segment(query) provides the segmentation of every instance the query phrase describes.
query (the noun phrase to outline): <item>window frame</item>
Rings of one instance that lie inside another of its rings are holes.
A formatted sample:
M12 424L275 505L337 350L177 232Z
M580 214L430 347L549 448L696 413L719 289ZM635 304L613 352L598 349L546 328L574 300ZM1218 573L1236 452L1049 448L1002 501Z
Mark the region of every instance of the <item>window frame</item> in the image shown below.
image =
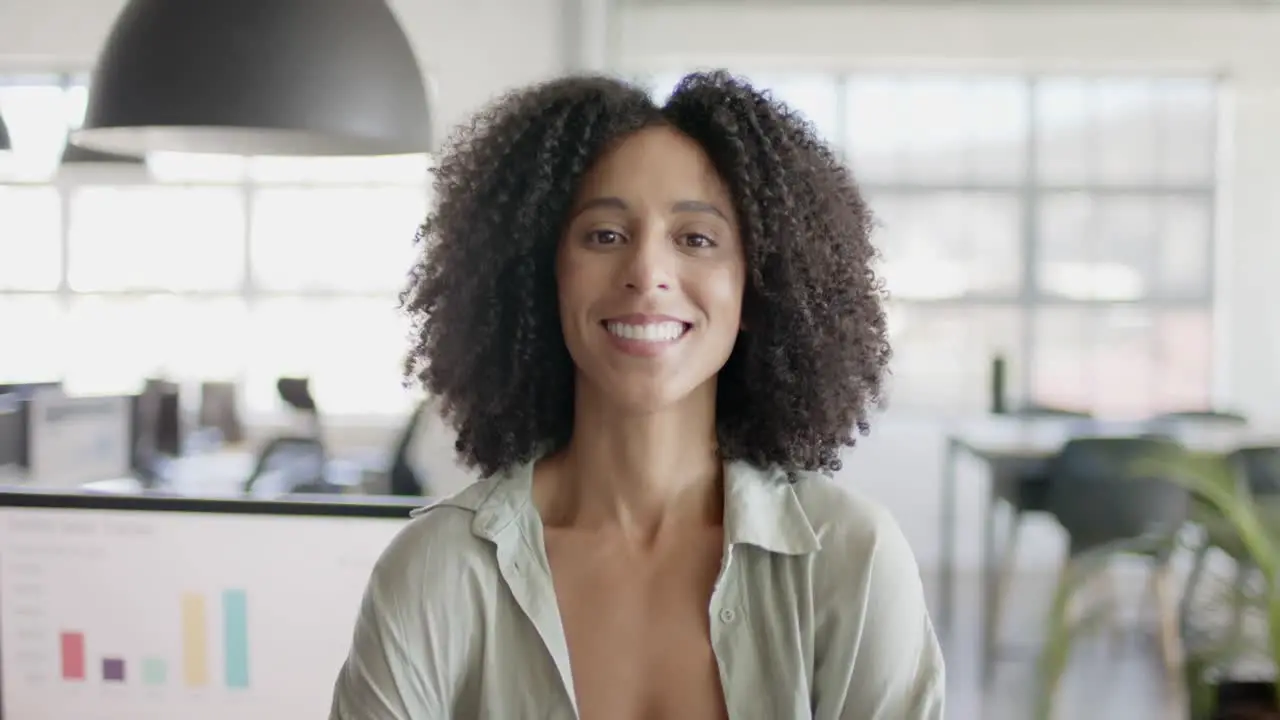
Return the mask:
M1047 79L1067 77L1133 78L1151 81L1166 77L1193 78L1213 85L1213 121L1210 129L1212 146L1220 150L1224 81L1213 74L1116 71L1083 73L905 69L901 71L843 71L757 68L757 75L774 79L790 76L835 80L836 136L829 139L840 157L850 157L846 137L850 121L847 101L852 81L871 76L909 78L920 77L1015 78L1026 85L1026 110L1023 139L1026 156L1016 182L863 182L866 194L888 193L903 196L919 193L956 192L984 192L1015 197L1022 213L1018 235L1021 277L1016 294L979 294L931 299L891 299L890 303L912 309L1008 306L1017 310L1021 326L1014 360L1023 366L1011 391L1017 399L1032 399L1038 352L1036 318L1042 309L1079 306L1100 308L1122 304L1110 299L1061 297L1043 292L1038 274L1041 254L1041 207L1049 195L1079 191L1093 195L1192 196L1203 200L1208 211L1205 262L1200 292L1139 298L1126 303L1156 313L1188 309L1207 314L1211 332L1216 330L1217 265L1218 215L1220 211L1220 181L1216 165L1204 182L1151 184L1096 181L1066 184L1048 183L1041 179L1037 155L1041 145L1037 84ZM0 296L57 296L63 312L69 313L76 296L124 297L156 295L156 290L75 291L69 286L71 198L78 187L91 186L169 186L234 187L244 194L244 226L242 235L244 264L240 287L223 291L182 291L176 294L186 298L242 298L251 314L260 300L299 298L328 301L346 299L395 299L386 292L331 289L272 291L254 283L254 199L258 190L367 188L372 187L421 188L429 204L430 178L424 172L421 182L377 181L331 182L274 181L244 176L235 180L162 180L112 168L93 168L93 172L58 173L46 180L0 180L0 186L53 186L61 201L60 281L56 290L0 289ZM84 74L24 73L0 76L0 85L59 84L68 88L69 78L81 83ZM667 69L633 76L659 94L669 91L657 82L680 76L684 71ZM1209 371L1205 384L1211 400L1215 389L1215 368L1222 362L1217 344L1212 342L1205 352ZM250 372L245 366L236 379L244 392ZM246 404L246 415L252 419L256 412ZM948 414L953 408L936 408L938 414Z
M1193 79L1211 86L1213 115L1207 138L1216 152L1221 152L1224 78L1212 73L1117 70L1084 72L925 69L919 67L849 70L789 67L773 70L763 67L739 74L746 77L819 76L836 79L839 134L833 144L838 155L847 160L853 155L847 141L850 124L848 98L853 82L870 78L907 79L937 77L990 79L1011 77L1024 85L1023 151L1025 156L1016 180L1004 182L859 181L866 196L985 192L1016 197L1022 214L1018 242L1021 255L1019 291L1010 294L978 293L957 297L888 299L891 304L911 310L930 309L1011 307L1017 311L1021 326L1014 361L1023 367L1014 373L1016 387L1009 387L1013 402L1033 402L1039 355L1037 318L1044 309L1078 307L1104 309L1118 305L1128 305L1155 314L1192 310L1205 313L1211 334L1216 331L1218 217L1221 203L1219 168L1215 162L1203 182L1105 182L1053 183L1042 180L1038 155L1045 142L1041 136L1040 83L1066 78L1114 80L1131 79L1151 83L1168 79ZM1041 286L1038 270L1042 253L1041 207L1048 196L1075 191L1092 195L1160 197L1189 196L1203 200L1207 209L1205 261L1200 292L1173 295L1157 289L1152 296L1122 301L1103 298L1073 298L1047 293ZM657 67L634 74L661 99L671 90L664 83L701 67ZM1216 399L1215 369L1222 361L1216 341L1206 347L1208 372L1204 380L1209 402ZM936 414L953 414L955 408L936 408Z
M218 300L243 301L246 315L251 321L257 307L281 301L314 301L319 303L377 301L398 302L399 291L328 288L268 289L256 282L253 261L256 235L254 206L258 193L297 190L365 190L382 188L419 191L427 199L431 190L430 162L424 164L420 179L397 175L394 179L361 177L351 180L254 177L251 163L239 158L244 170L238 177L182 178L163 178L133 166L118 167L106 165L64 170L57 168L45 178L0 178L0 187L52 187L59 199L59 279L56 289L0 288L0 298L24 297L54 299L59 313L68 321L72 319L77 301L143 299L171 296L185 301ZM223 188L240 193L243 221L238 236L227 240L243 243L239 253L243 261L238 285L216 290L187 289L172 291L161 288L74 289L69 282L72 259L71 239L74 196L82 188ZM267 410L251 389L264 384L246 360L229 379L237 384L243 416L251 424L271 425L279 423L283 410ZM87 73L0 73L0 87L21 86L61 87L67 93L86 80ZM363 421L386 422L380 418L397 417L411 410L413 399L407 391L403 407L372 408L366 412L333 412L333 416L357 423ZM67 376L72 370L65 361L50 369L48 380ZM406 228L405 244L411 244L413 228ZM175 378L182 383L194 378ZM253 353L246 351L245 358L252 358Z

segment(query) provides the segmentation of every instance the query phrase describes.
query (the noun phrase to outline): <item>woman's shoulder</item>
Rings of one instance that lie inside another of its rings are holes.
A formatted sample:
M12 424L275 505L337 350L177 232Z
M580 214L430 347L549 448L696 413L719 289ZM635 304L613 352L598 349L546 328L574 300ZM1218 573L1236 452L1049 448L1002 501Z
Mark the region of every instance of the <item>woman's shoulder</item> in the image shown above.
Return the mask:
M812 583L815 611L814 628L817 663L814 680L815 694L820 703L838 697L845 713L857 712L907 718L942 718L945 665L928 613L918 566L909 544L893 515L881 504L850 485L816 473L802 473L792 485L818 540Z
M884 505L847 483L818 473L803 473L793 483L794 491L818 542L814 566L818 594L834 597L857 595L894 602L922 595L920 571L913 551L897 520Z
M475 530L476 518L496 479L480 480L450 496L436 500L411 512L409 520L394 536L382 553L374 569L374 577L395 586L396 594L426 594L440 585L440 578L481 580L495 569L493 548Z
M797 498L818 538L824 554L853 559L888 552L910 554L907 542L896 519L886 507L857 488L821 473L813 472L801 472L794 477L793 487Z

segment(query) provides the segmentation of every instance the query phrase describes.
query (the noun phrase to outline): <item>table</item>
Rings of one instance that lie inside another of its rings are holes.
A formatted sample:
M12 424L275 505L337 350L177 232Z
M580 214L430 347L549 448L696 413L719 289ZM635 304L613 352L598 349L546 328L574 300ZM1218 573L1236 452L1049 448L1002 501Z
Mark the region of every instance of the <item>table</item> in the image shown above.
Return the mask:
M971 429L969 434L959 432L947 434L941 492L939 607L939 625L944 638L950 637L954 626L956 546L957 538L958 465L961 456L968 454L981 460L988 468L990 479L985 501L981 506L979 522L983 529L980 562L981 575L979 608L982 621L981 634L981 676L985 679L989 673L995 633L991 632L993 599L998 590L993 585L996 574L993 569L998 566L994 514L998 499L996 489L998 476L1031 475L1044 468L1065 442L1065 438L1033 433L1017 432L994 437L989 434L973 434Z

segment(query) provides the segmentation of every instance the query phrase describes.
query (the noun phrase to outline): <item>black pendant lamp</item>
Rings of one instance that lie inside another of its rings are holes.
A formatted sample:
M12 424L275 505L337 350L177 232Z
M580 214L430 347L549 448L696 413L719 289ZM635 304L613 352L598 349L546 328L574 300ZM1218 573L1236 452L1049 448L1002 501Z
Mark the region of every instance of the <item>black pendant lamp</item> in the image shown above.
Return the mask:
M243 155L358 156L425 153L431 150L430 116L424 80L408 40L385 0L130 0L113 26L94 70L84 124L74 135L77 146L130 156L152 151L195 152Z

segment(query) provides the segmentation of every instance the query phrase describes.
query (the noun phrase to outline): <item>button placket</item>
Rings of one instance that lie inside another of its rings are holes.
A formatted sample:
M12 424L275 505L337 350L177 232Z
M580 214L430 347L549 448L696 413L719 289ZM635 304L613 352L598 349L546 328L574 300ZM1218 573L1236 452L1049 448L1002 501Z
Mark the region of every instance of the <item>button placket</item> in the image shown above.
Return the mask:
M721 624L728 625L736 623L739 619L740 613L736 606L738 597L737 592L737 582L738 562L734 555L734 548L730 545L726 550L726 554L720 575L717 580L713 593L712 599L714 614Z

